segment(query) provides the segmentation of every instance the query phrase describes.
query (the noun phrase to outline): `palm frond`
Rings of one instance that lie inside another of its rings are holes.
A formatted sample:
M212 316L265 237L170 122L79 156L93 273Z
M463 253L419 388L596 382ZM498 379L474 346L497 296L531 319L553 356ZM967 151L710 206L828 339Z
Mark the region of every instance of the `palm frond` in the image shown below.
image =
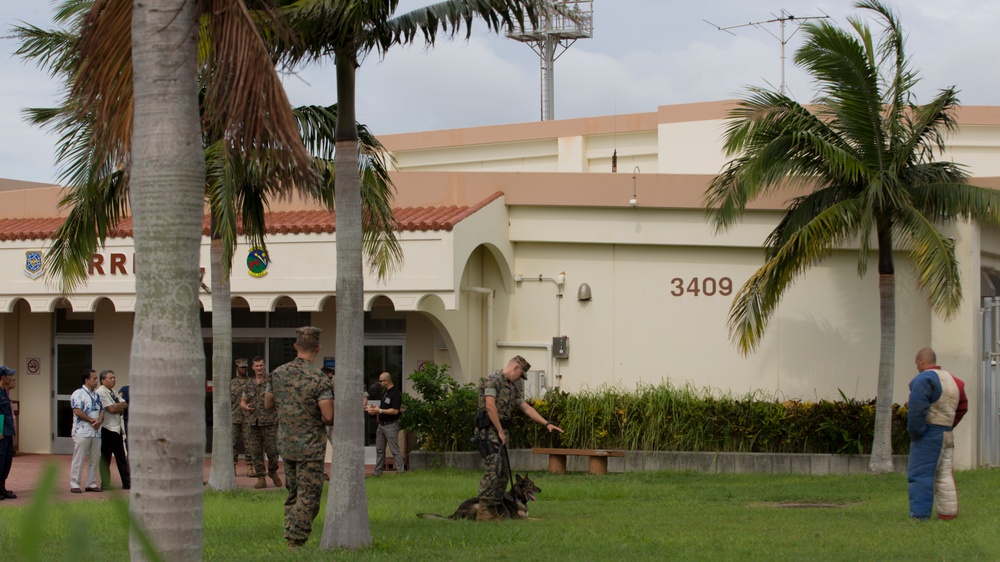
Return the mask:
M787 241L749 278L736 295L730 309L728 324L730 338L742 354L747 355L757 348L760 343L769 320L785 292L805 269L820 262L857 230L860 213L856 200L852 199L832 205L798 230L787 237Z
M293 113L297 120L301 138L307 149L314 157L326 160L333 160L335 152L335 133L337 118L337 105L321 106L315 105L295 107Z
M915 209L900 209L896 216L895 231L897 235L908 239L910 248L909 253L917 278L917 285L927 292L929 303L934 311L946 319L951 318L961 306L962 302L961 278L958 261L955 255L955 242L942 234L928 219Z
M483 21L491 32L499 32L503 30L525 29L525 20L536 29L542 18L557 14L569 15L571 11L556 3L543 0L454 0L440 2L408 12L390 19L387 23L393 34L393 42L402 43L412 43L419 33L427 44L435 44L439 30L450 37L455 37L464 27L466 40L471 36L472 22L477 18Z
M46 30L30 25L13 27L13 38L19 40L19 45L13 54L23 59L33 61L41 68L47 70L52 77L68 74L75 68L78 62L78 57L74 48L77 38L76 34L63 30Z
M927 172L924 181L912 188L913 207L931 220L941 220L959 218L978 221L1000 227L1000 191L988 188L953 182L949 179L954 173L951 168L956 165L946 162L923 165L920 169ZM943 169L937 173L932 172Z
M71 293L88 278L90 264L93 256L129 212L127 176L123 171L95 169L86 183L69 187L59 206L70 209L67 218L54 234L45 256L47 273L46 278L57 282L63 293Z
M871 37L862 37L860 41L843 30L827 23L823 22L804 25L807 39L794 58L796 65L804 69L817 81L817 97L814 101L819 118L829 123L853 148L858 158L870 169L885 169L884 152L886 143L881 125L883 108L880 94L878 68L869 57L868 50L863 43Z
M394 198L394 186L389 180L384 166L377 164L382 158L373 158L364 155L361 173L361 186L363 250L371 272L380 280L386 279L401 267L404 260L403 250L397 237L398 225L393 212L392 205Z
M853 152L853 147L840 138L830 125L784 94L760 89L751 89L750 96L729 112L724 136L726 152L731 155L737 154L709 184L703 199L709 217L717 231L726 229L738 220L749 201L783 187L798 188L803 186L832 185L853 186L864 176L865 168Z
M433 45L441 35L452 39L464 30L466 39L470 36L474 19L480 19L491 32L539 27L542 18L556 16L577 21L582 17L579 11L552 0L447 0L394 16L398 4L396 0L374 2L367 0L298 0L282 7L282 17L296 33L298 44L289 44L265 30L265 35L285 61L292 64L305 60L314 60L334 54L338 57L348 57L358 66L358 58L374 50L383 55L392 45L414 43L419 36L427 45Z
M894 149L898 160L893 164L898 168L907 164L933 161L945 149L945 135L956 131L958 126L955 114L958 107L957 92L952 88L943 89L929 104L911 107L903 116L905 128L901 133L901 143Z
M831 207L845 200L848 194L839 186L826 186L810 193L793 199L789 205L784 216L765 241L765 259L771 259L786 245L791 236L805 227L819 215Z
M275 69L269 48L262 39L254 19L243 2L238 0L215 0L210 3L211 11L208 15L208 34L211 39L206 65L211 70L204 74L205 85L203 115L206 130L218 129L234 148L249 157L272 160L271 170L281 176L287 184L304 191L311 191L317 178L311 165L311 157L302 142L295 117Z
M91 138L94 161L112 160L108 155L127 153L131 144L133 121L133 93L132 86L131 41L132 7L129 3L110 0L95 0L90 11L83 17L78 28L79 38L76 44L79 62L70 79L68 96L64 105L67 110L82 119L89 119L92 127Z

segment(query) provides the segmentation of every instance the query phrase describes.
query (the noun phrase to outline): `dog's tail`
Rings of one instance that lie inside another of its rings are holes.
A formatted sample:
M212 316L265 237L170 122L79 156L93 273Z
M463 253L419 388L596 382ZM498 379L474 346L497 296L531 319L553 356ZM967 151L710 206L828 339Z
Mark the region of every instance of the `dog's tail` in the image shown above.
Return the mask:
M426 519L437 520L448 520L449 518L445 516L437 514L427 513L417 513L416 516L420 518Z

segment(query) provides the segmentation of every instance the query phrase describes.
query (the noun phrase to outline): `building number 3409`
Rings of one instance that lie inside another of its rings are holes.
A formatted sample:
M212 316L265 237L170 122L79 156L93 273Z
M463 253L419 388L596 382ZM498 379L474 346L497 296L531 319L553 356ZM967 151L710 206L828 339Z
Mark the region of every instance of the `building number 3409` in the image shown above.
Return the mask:
M705 277L701 278L695 277L688 280L677 277L670 280L673 287L670 294L676 297L680 297L686 294L691 295L696 297L701 295L708 296L727 296L731 294L733 287L732 280L728 277L724 277L717 279L713 277Z

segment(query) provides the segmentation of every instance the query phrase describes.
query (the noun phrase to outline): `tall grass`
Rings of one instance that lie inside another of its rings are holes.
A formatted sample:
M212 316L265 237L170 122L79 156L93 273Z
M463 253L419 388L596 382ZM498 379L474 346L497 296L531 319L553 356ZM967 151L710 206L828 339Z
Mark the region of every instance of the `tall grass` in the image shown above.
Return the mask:
M549 433L539 425L531 423L511 424L511 446L516 447L536 446L641 450L809 453L868 453L873 440L874 401L860 401L841 395L842 401L823 400L815 402L782 401L759 390L742 395L686 384L678 387L666 380L658 385L640 384L633 391L607 385L575 393L553 392L530 402L541 415L559 425L566 433ZM418 447L438 451L474 450L472 438L479 391L475 385L458 383L448 374L449 367L428 362L409 376L419 396L404 395L403 427L416 435ZM904 409L893 404L893 451L897 454L907 454L909 446Z
M956 473L961 505L958 520L917 523L907 519L906 479L898 475L823 476L746 474L736 475L664 472L617 474L603 476L530 474L543 491L530 507L535 520L492 523L438 521L416 518L418 511L449 515L462 500L475 495L481 473L472 471L432 470L366 480L373 545L355 552L325 553L317 550L325 509L321 508L310 540L300 552L285 552L282 536L284 490L205 492L204 559L212 561L353 560L393 560L424 561L489 559L527 561L576 560L1000 560L1000 509L1000 470L981 470ZM33 520L45 560L128 560L128 528L120 523L114 501L96 500L58 504L41 521ZM0 506L0 559L9 560L24 531L30 509Z
M658 385L640 384L634 392L607 386L572 394L552 393L531 403L541 414L561 426L565 434L549 434L536 424L513 424L511 438L513 446L559 446L577 448L606 448L641 450L808 453L870 453L874 423L874 401L860 401L842 396L842 401L823 400L815 402L781 401L760 391L740 395L688 384L678 387L664 381ZM893 449L896 454L907 454L909 445L904 408L893 404Z

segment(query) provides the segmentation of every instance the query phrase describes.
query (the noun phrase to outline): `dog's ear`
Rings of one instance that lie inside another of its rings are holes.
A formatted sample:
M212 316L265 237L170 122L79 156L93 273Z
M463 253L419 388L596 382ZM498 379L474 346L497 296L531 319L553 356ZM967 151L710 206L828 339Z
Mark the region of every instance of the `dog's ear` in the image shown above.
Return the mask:
M520 475L516 475L515 473L516 479L516 481L519 483L523 481L525 479Z

